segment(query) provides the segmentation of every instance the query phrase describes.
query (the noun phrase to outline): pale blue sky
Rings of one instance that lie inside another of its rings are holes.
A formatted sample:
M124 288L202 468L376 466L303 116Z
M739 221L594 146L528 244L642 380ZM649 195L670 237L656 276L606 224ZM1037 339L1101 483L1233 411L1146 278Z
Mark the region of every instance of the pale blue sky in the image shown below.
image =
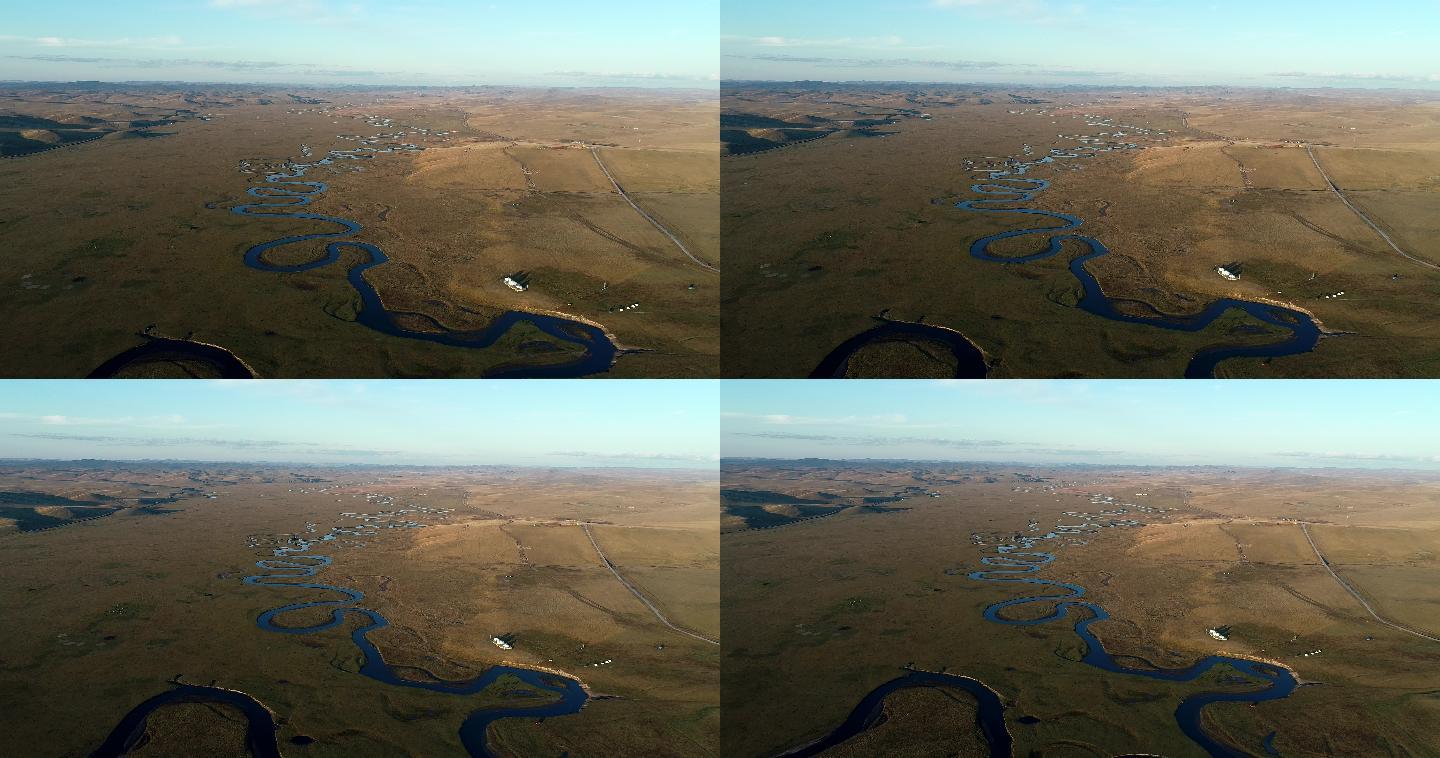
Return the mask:
M719 456L718 382L705 380L671 381L330 381L7 381L0 382L0 458L78 458L466 465L619 466L713 468Z
M1261 381L1134 381L1123 380L871 381L729 381L722 386L722 453L725 457L828 458L869 458L1098 464L1382 467L1440 470L1440 383L1431 381L1329 380Z
M457 0L90 0L6 1L0 18L0 80L142 80L332 84L509 85L715 87L718 74L719 0L624 0L608 3L568 0L544 2L493 2Z
M1440 0L1384 0L1380 3L1333 0L1111 0L832 0L819 7L806 3L763 0L724 0L722 7L722 76L726 79L796 80L801 79L1048 84L1314 86L1440 88Z

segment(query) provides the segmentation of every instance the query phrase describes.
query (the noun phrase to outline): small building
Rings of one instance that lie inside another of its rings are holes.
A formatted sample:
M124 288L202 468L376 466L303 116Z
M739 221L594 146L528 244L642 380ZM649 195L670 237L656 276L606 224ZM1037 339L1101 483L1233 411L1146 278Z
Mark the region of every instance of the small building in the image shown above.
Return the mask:
M1216 272L1224 278L1231 281L1235 281L1240 278L1242 265L1237 262L1231 262L1216 268Z
M504 650L509 650L513 649L514 635L504 635L502 636L493 636L491 642L497 647Z
M1231 627L1229 626L1219 626L1221 627L1212 628L1207 630L1208 634L1213 638L1220 641L1227 641Z
M502 278L504 285L517 292L524 292L529 288L530 276L528 272L520 271Z

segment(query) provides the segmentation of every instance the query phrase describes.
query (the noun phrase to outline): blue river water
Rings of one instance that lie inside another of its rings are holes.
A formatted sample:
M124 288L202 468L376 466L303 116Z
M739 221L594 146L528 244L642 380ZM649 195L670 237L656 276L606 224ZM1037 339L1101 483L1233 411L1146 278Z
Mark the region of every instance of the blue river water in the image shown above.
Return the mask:
M1198 351L1191 359L1183 375L1187 378L1213 378L1219 362L1237 357L1269 358L1300 354L1313 350L1322 334L1318 323L1305 312L1273 304L1230 298L1217 299L1192 315L1163 314L1144 302L1110 298L1084 264L1111 252L1099 239L1071 232L1084 224L1082 219L1070 214L1016 206L1030 202L1050 185L1049 180L1020 178L1032 168L1065 160L1089 158L1104 152L1140 148L1137 143L1114 143L1101 147L1086 143L1070 150L1052 149L1049 154L1032 161L1007 160L1006 168L980 170L988 179L970 186L972 191L985 197L957 202L955 207L964 211L1046 217L1059 221L1059 225L1010 230L982 237L970 244L969 255L983 261L1007 264L1025 264L1047 259L1061 253L1067 240L1084 246L1087 250L1070 261L1069 271L1081 284L1083 294L1077 306L1082 310L1110 320L1184 332L1201 332L1226 312L1234 308L1290 334L1277 342L1250 346L1218 346ZM835 376L826 368L843 367L851 355L866 345L897 336L885 332L883 326L852 338L829 354L811 378ZM1028 255L1006 256L991 253L990 248L996 241L1032 235L1046 235L1046 248ZM901 335L952 343L954 331L915 323ZM1123 303L1150 311L1150 315L1137 315L1120 310ZM973 370L956 376L974 378Z
M988 197L957 202L956 208L973 212L1006 213L1053 218L1063 223L1055 226L1009 230L981 238L971 243L970 256L988 262L1022 264L1050 258L1062 252L1064 241L1078 242L1089 250L1071 260L1069 270L1081 284L1083 292L1078 308L1111 320L1191 333L1205 329L1229 309L1238 309L1267 324L1290 332L1289 336L1276 343L1244 347L1224 346L1201 350L1193 356L1185 372L1185 378L1212 378L1220 361L1237 357L1276 357L1313 351L1321 333L1318 323L1306 313L1276 305L1230 298L1217 299L1194 315L1168 315L1151 310L1153 315L1143 316L1121 312L1116 304L1128 301L1109 298L1084 264L1111 252L1096 238L1069 232L1082 226L1084 221L1071 214L1014 206L1032 201L1038 193L1050 187L1049 180L1016 178L1026 173L1031 167L1052 163L1058 160L1088 157L1101 152L1139 147L1132 142L1122 146L1082 146L1068 152L1057 149L1036 161L1011 163L1008 169L987 172L989 180L972 185L971 191ZM1031 235L1047 235L1046 249L1028 255L1009 257L992 254L989 247L997 241Z
M175 704L213 702L233 706L241 710L247 720L246 743L251 755L257 758L280 758L281 754L276 737L277 725L271 712L258 701L242 692L220 688L185 684L178 684L175 688L150 698L133 708L120 722L102 745L90 754L90 758L120 758L135 748L144 737L149 716L159 708Z
M998 694L977 679L958 675L913 670L883 684L867 694L839 727L821 739L781 754L778 758L806 758L820 754L882 723L884 716L884 700L898 690L912 688L947 687L962 689L976 698L978 707L977 721L985 737L991 758L1011 758L1013 751L1013 740L1005 724L1004 707Z
M831 352L811 374L809 378L845 378L851 357L863 347L883 341L909 338L941 343L948 349L955 364L954 378L985 378L988 370L983 353L959 332L922 323L887 320L880 325L847 340Z
M406 149L361 147L349 150L330 150L328 157L311 164L289 164L290 171L266 174L265 184L249 187L248 194L263 201L235 206L231 212L248 217L311 220L339 225L340 230L288 236L255 245L247 250L244 259L248 266L263 271L285 273L306 271L333 265L347 249L363 252L364 258L347 271L347 280L362 300L356 321L371 329L393 336L464 348L483 349L491 346L517 324L526 321L553 338L583 347L586 352L579 358L568 363L533 366L504 366L485 374L490 378L552 378L577 377L608 371L614 362L618 349L601 328L586 323L544 314L508 310L483 329L467 331L417 331L400 326L395 317L420 315L387 310L375 288L364 277L366 271L389 261L383 250L374 244L348 239L362 230L362 225L352 220L315 213L281 211L310 204L315 196L328 191L327 182L301 180L310 168L346 160L369 159L372 155ZM315 240L330 240L322 257L298 264L278 264L267 261L266 253L281 247Z
M213 367L221 379L254 379L254 372L242 361L223 347L189 340L151 337L142 345L126 350L106 361L90 373L86 378L112 378L128 367L136 364L163 361L200 361Z
M330 556L313 554L293 555L309 552L310 542L297 547L282 547L273 551L280 557L258 561L256 565L266 573L245 577L243 583L251 585L324 591L339 594L340 598L292 603L266 611L257 618L257 625L265 631L293 635L308 635L332 629L345 622L347 614L353 614L365 623L351 631L351 639L364 656L360 674L385 684L461 696L479 693L506 675L517 678L536 693L557 697L553 701L539 705L492 707L474 711L463 722L459 732L461 743L471 756L489 757L493 755L487 748L486 737L489 726L500 719L521 717L535 719L573 714L580 711L589 697L579 681L553 673L503 665L492 666L478 677L460 681L406 679L386 662L368 635L389 625L387 619L376 611L356 606L365 597L361 591L318 582L298 581L313 577L333 562ZM308 608L329 608L332 612L327 620L308 626L287 626L276 622L286 614Z
M1225 743L1208 734L1203 728L1202 711L1208 705L1219 702L1260 702L1288 697L1299 684L1292 671L1281 666L1255 660L1219 655L1207 656L1182 669L1140 668L1124 665L1108 652L1090 628L1094 623L1111 618L1102 606L1081 600L1087 593L1082 585L1032 576L1055 561L1055 554L1034 549L1041 541L1073 538L1104 527L1137 526L1141 523L1132 519L1117 519L1129 510L1104 510L1098 515L1067 513L1085 521L1079 524L1062 525L1043 535L1019 537L995 548L997 555L982 557L980 563L992 567L968 573L968 578L976 581L1016 583L1052 588L1060 592L1018 597L992 604L982 612L986 621L1009 626L1037 626L1074 617L1074 631L1086 647L1080 662L1110 672L1172 682L1192 682L1222 665L1264 686L1247 691L1198 693L1183 698L1175 712L1175 720L1182 732L1210 755L1219 758L1248 758L1254 754ZM977 679L954 674L910 670L907 674L887 682L867 693L840 726L820 739L782 753L776 758L800 758L817 755L883 723L884 699L899 689L924 687L956 687L975 695L979 707L977 718L992 756L1011 756L1014 742L1006 727L1005 709L999 694ZM1031 604L1054 605L1047 615L1019 620L1006 615L1005 610ZM1273 744L1277 733L1271 732L1261 742L1266 755L1279 756ZM1022 717L1020 723L1038 723L1037 719ZM1151 512L1146 506L1136 506L1143 512Z
M1086 651L1081 662L1106 671L1165 681L1190 683L1218 666L1227 666L1239 673L1267 684L1262 689L1239 692L1210 692L1191 695L1182 700L1175 713L1175 719L1183 733L1212 756L1223 758L1243 758L1252 754L1216 740L1204 731L1201 717L1204 706L1219 702L1259 702L1289 697L1298 683L1292 671L1280 666L1249 659L1218 655L1207 656L1188 667L1176 669L1130 667L1122 664L1109 654L1090 628L1092 624L1111 618L1105 609L1094 603L1080 600L1087 592L1081 585L1032 576L1055 560L1054 554L1033 549L1038 542L1077 533L1075 528L1066 528L1035 537L1022 537L996 548L998 555L981 558L981 563L994 567L969 573L969 578L977 581L1020 583L1056 589L1059 593L1019 597L993 604L985 609L983 618L995 623L1013 626L1035 626L1071 618L1071 612L1075 611L1074 631L1085 645ZM1050 613L1036 618L1018 619L1007 617L1003 611L1029 604L1054 605ZM1273 736L1266 741L1273 744Z

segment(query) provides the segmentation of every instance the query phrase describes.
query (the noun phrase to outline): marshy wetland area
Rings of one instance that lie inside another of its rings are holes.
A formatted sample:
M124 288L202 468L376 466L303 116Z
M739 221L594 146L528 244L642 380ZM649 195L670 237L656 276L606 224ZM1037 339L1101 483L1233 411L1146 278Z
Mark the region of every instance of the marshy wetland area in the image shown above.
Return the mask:
M7 649L0 657L0 706L7 713L0 754L99 755L716 755L719 751L719 557L715 477L709 472L513 468L301 467L144 463L9 461L0 470L0 606L7 610Z
M5 301L7 375L30 377L144 377L715 376L719 370L719 188L715 96L691 90L465 88L303 89L253 86L72 83L6 86L0 93L0 245L8 250L0 277L12 289Z
M882 461L726 459L722 466L723 739L729 756L1022 755L1036 756L1432 755L1440 714L1433 673L1440 664L1440 595L1431 580L1440 560L1440 478L1424 473L1289 469L1058 467Z
M1440 99L1434 92L1204 88L1022 88L975 85L736 81L721 87L722 231L728 253L722 296L726 377L1429 377L1440 376L1440 245Z

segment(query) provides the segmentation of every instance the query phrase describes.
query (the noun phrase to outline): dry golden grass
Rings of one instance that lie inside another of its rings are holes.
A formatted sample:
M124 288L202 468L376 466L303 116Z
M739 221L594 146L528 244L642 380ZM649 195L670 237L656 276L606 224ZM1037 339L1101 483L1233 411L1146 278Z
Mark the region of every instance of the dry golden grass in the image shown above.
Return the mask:
M228 208L253 199L244 191L310 145L316 159L331 149L357 146L335 135L380 132L357 117L372 113L433 131L405 137L427 150L313 168L306 178L331 184L308 210L350 218L365 226L355 239L380 245L391 261L366 273L388 308L424 314L406 325L433 330L428 317L453 330L481 329L505 309L558 313L602 326L621 346L649 352L619 358L615 376L712 376L718 373L718 277L694 265L615 193L587 150L565 146L573 138L601 145L622 164L631 148L683 157L626 162L626 181L658 193L642 200L707 260L717 261L714 97L698 94L580 91L548 94L454 90L435 98L408 93L317 93L333 102L326 109L262 103L253 91L216 102L214 120L181 119L157 139L107 138L0 164L0 201L9 211L0 228L0 241L27 254L0 264L0 274L18 284L5 315L20 349L4 371L21 376L79 376L141 341L137 334L152 323L160 335L200 339L230 349L264 376L475 376L503 364L552 362L566 355L518 351L522 342L547 339L524 330L492 350L470 350L384 336L351 322L359 302L343 276L360 254L348 251L340 264L305 273L277 274L246 268L241 257L249 246L281 236L331 230L326 223L235 217ZM11 105L42 117L108 114L120 110L154 118L166 106L188 107L179 94L153 90L131 93L147 110L84 100L48 105L42 92ZM302 263L323 254L323 241L274 251L275 263ZM521 296L505 287L500 278L520 270L533 272L532 289ZM143 374L186 375L182 367L165 365ZM647 307L620 317L614 309L638 300ZM644 140L636 144L632 122L644 125ZM242 159L257 173L239 173ZM676 173L650 178L649 169Z
M1250 184L1257 189L1296 190L1309 190L1320 191L1328 189L1323 178L1303 149L1297 147L1267 144L1229 144L1223 150L1244 167L1250 169Z
M919 85L877 86L871 90L804 87L726 90L725 113L789 119L916 107L918 96L933 119L902 118L880 139L833 135L810 143L722 159L722 228L730 252L723 301L728 376L804 376L840 342L870 327L876 313L959 329L995 361L991 376L1178 376L1196 350L1223 344L1261 344L1277 340L1278 332L1235 316L1193 335L1113 322L1078 311L1078 288L1065 266L1080 245L1046 261L1010 266L975 261L967 254L971 241L1002 230L1050 225L1050 220L958 211L952 203L977 197L968 186L984 179L978 170L1032 146L1031 160L1076 142L1056 136L1115 131L1085 125L1084 113L1169 133L1163 141L1135 135L1144 149L1037 167L1026 176L1052 182L1029 206L1077 215L1111 254L1086 264L1109 296L1137 301L1171 314L1192 314L1221 296L1273 302L1310 313L1331 333L1313 353L1273 360L1237 359L1220 365L1221 376L1440 376L1440 318L1432 293L1440 274L1402 259L1329 189L1300 143L1308 142L1354 201L1413 255L1440 262L1436 228L1440 111L1434 102L1377 95L1163 90L1138 94L1027 91L1047 104L1019 107L1003 93ZM870 362L863 375L929 375L934 365L897 356ZM1043 237L1009 239L991 247L999 255L1023 255L1041 250ZM1238 283L1219 278L1214 267L1239 260L1246 270Z
M1133 157L1130 170L1125 175L1126 180L1137 184L1161 187L1187 187L1199 185L1209 188L1240 190L1243 186L1242 178L1235 160L1225 152L1223 143L1199 143L1185 145L1152 147Z
M630 149L626 150L602 150L603 159L613 175L629 193L666 192L719 193L719 153L690 151Z
M508 198L527 188L526 179L521 165L512 154L512 149L503 143L479 143L460 147L426 151L415 158L410 173L404 176L403 183L431 189L471 192L498 192Z
M27 129L20 131L20 135L27 139L49 144L54 144L60 142L60 136L53 131L42 129Z
M1053 493L1003 467L961 464L923 467L858 463L768 470L763 465L727 467L724 486L797 494L920 479L943 496L902 501L909 511L881 514L848 513L771 530L737 532L723 536L726 743L739 755L769 755L833 730L866 691L897 675L904 664L978 677L1001 694L1017 754L1203 754L1174 726L1174 707L1186 695L1231 687L1216 674L1200 682L1175 685L1100 671L1077 663L1082 651L1068 621L1018 628L985 622L980 612L992 602L1038 593L1037 587L974 582L965 576L1034 520L1040 530L1074 520L1064 511L1095 511L1086 493L1108 493L1125 502L1143 490L1147 504L1176 510L1138 516L1145 525L1086 534L1083 544L1044 543L1057 559L1036 577L1078 583L1112 618L1093 627L1108 651L1131 665L1185 666L1216 652L1281 662L1308 683L1288 699L1252 706L1207 708L1206 728L1249 751L1274 730L1278 749L1288 754L1353 754L1383 743L1393 753L1425 754L1440 712L1426 705L1440 646L1376 624L1315 557L1294 518L1312 520L1322 548L1335 542L1334 566L1389 609L1408 599L1403 618L1435 628L1436 589L1421 580L1433 573L1434 477L1344 472L1022 470L1056 487ZM902 735L882 727L866 739L886 739L886 753L922 745L922 728ZM935 699L896 705L916 710L914 724L947 719L947 706ZM1231 625L1229 642L1213 640L1205 629ZM1043 614L1049 607L1016 608L1014 616ZM1339 557L1362 556L1366 565L1346 565ZM1014 720L1024 714L1042 720L1031 726ZM871 743L855 739L846 747L864 751Z
M506 528L510 533L527 548L526 553L532 562L542 565L555 566L596 567L601 565L582 530L574 525L566 526L542 524L517 524Z
M530 177L541 192L564 192L605 193L611 191L611 186L592 157L589 151L578 147L519 146L509 149L515 158L530 170Z
M470 711L493 703L490 694L461 698L380 684L354 673L359 661L348 633L358 622L324 633L291 636L263 632L254 623L260 611L325 594L243 584L269 550L247 548L247 536L285 538L312 521L327 530L343 510L368 510L361 492L386 492L407 500L456 509L447 519L425 516L426 529L387 529L373 537L324 544L335 561L316 578L365 592L363 606L383 613L392 625L371 635L388 662L454 678L470 677L502 661L562 671L580 679L596 694L619 695L623 699L591 701L581 714L536 724L524 719L501 722L491 732L498 754L718 754L718 650L665 629L598 561L579 527L554 514L571 503L620 496L636 510L620 507L637 526L655 516L667 529L625 528L624 550L645 568L660 601L679 597L683 613L718 616L718 555L713 548L687 558L685 551L704 540L677 538L675 524L702 523L695 514L714 513L714 484L688 473L508 471L476 472L323 472L321 476L353 485L329 494L296 494L288 469L217 473L241 484L208 483L221 497L184 499L166 516L116 516L37 533L4 535L0 542L0 603L41 620L11 630L5 668L0 673L0 703L18 720L0 738L0 752L82 755L97 746L125 711L166 687L178 671L191 683L217 682L251 694L278 713L282 746L297 733L317 738L305 753L321 756L455 753L459 724ZM130 489L125 471L99 480L87 476L28 477L5 488L62 492ZM203 722L178 711L161 715L157 729L203 729ZM503 526L537 545L526 565ZM488 638L515 632L516 650L501 651ZM661 536L654 552L646 553L646 534ZM81 689L69 685L78 675L91 684ZM485 498L466 498L469 488L486 492ZM307 621L296 613L283 621L294 625Z

